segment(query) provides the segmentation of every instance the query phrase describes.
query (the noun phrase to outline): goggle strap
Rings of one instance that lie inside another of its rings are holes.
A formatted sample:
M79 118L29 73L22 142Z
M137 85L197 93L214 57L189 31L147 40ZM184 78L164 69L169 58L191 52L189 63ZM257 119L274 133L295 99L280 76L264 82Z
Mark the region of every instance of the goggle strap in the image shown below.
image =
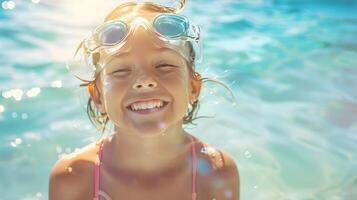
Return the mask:
M91 83L84 83L80 84L81 87L86 86L87 86Z
M76 50L74 55L76 55L80 49L81 47L85 47L83 45L83 41L81 41Z

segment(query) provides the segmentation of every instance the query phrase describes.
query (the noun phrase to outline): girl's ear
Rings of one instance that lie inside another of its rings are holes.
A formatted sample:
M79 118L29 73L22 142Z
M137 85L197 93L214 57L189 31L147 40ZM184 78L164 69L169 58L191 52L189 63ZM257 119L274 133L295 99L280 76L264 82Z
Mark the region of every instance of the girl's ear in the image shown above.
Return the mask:
M95 83L91 82L93 83L88 84L87 88L88 90L88 92L91 98L95 104L99 112L104 113L106 112L104 108L104 107L100 92L98 88L95 84Z
M193 78L191 78L191 89L190 94L191 92L190 96L191 100L190 98L191 103L192 103L198 99L201 89L202 85L202 81L201 76L198 72L194 72Z

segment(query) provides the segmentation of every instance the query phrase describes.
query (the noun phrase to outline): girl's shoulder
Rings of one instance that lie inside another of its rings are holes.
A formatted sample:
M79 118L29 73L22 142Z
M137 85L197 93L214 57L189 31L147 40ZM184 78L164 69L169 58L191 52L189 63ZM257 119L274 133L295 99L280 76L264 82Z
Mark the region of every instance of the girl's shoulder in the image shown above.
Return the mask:
M79 175L89 169L94 167L94 165L97 153L99 149L99 145L101 141L105 140L108 138L103 138L99 140L100 141L90 143L83 147L69 154L65 155L55 163L52 169L53 172L68 174ZM87 167L90 166L92 167Z
M94 167L97 153L99 149L99 142L93 142L83 147L76 151L71 153L64 156L55 163L52 168L50 174L50 197L52 190L52 195L59 194L68 194L68 198L61 197L67 199L76 199L80 198L87 199L85 196L84 198L82 193L91 194L85 191L91 190L93 186ZM106 138L99 140L101 141Z
M237 165L232 155L222 150L212 146L202 141L196 140L197 144L195 145L199 147L199 157L197 165L200 176L203 181L209 184L207 191L210 191L209 197L214 197L217 199L223 199L227 198L227 194L234 199L239 199L239 174Z
M209 163L211 170L211 172L215 171L220 170L227 165L231 165L235 164L233 156L232 156L228 153L205 142L196 138L196 142L195 146L199 149L195 151L199 153L201 159Z

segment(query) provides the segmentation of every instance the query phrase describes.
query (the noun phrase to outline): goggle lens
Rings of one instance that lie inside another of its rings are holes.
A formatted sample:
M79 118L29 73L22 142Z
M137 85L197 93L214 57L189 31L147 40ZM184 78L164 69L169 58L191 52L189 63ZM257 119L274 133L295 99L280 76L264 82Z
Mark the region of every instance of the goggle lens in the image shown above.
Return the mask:
M114 45L120 42L125 36L127 32L127 28L125 24L120 22L116 22L116 23L105 25L107 26L101 27L98 31L98 42L104 45Z
M174 38L182 36L187 34L188 24L187 19L186 21L183 17L170 15L169 16L165 15L162 15L155 19L154 24L155 29L162 35L167 37Z

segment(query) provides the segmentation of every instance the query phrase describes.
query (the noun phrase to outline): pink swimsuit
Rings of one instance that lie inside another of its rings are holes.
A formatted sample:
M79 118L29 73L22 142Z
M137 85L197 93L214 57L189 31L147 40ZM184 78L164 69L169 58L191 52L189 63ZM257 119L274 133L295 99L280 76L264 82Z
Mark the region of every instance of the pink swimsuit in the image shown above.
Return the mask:
M95 180L94 185L94 196L93 200L99 200L99 195L103 196L106 200L111 200L111 198L104 192L100 190L99 189L100 169L102 154L103 139L100 144L99 153L98 151L97 157L95 162L94 179ZM192 146L191 150L192 160L192 173L193 171L192 180L192 200L196 200L197 196L196 189L196 154L194 142L194 137L190 135L191 142Z

